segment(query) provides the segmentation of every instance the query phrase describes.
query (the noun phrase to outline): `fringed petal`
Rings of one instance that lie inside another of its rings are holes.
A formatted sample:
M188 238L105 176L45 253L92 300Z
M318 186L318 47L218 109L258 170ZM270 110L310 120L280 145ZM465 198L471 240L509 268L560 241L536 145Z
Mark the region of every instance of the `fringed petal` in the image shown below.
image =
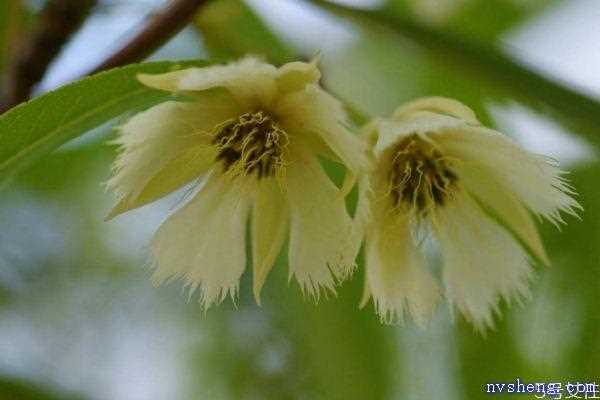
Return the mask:
M260 304L260 293L267 276L274 264L287 235L289 226L289 208L282 195L281 190L276 180L272 179L258 181L257 193L254 200L252 214L252 246L254 275L253 280L253 291L256 302Z
M318 298L321 287L333 292L335 283L348 277L355 267L355 255L356 250L353 224L347 212L343 196L340 196L340 192L323 171L316 157L304 151L296 151L298 158L291 162L287 169L286 190L291 212L289 257L290 277L294 276L305 293Z
M470 168L469 164L455 163L454 170L459 178L461 183L479 204L486 213L509 231L530 252L532 256L547 267L550 263L532 217L528 211L509 188L503 186L503 182L495 181L493 177L487 176L482 170L475 168Z
M218 65L201 68L191 68L163 74L152 75L141 74L137 77L144 85L163 90L174 92L197 92L219 87L227 89L243 107L250 107L256 105L269 105L277 94L277 86L275 80L277 76L277 68L252 57L248 57L239 61L224 65Z
M209 178L205 185L190 202L167 219L158 230L152 242L152 247L156 268L153 278L154 283L159 284L169 279L183 278L190 291L190 297L195 290L199 288L201 305L206 308L225 299L229 294L234 300L238 290L240 278L245 268L246 260L246 226L252 194L250 189L236 184L223 176L214 175Z
M528 284L532 272L527 255L520 245L515 241L507 231L490 219L466 193L458 191L449 203L443 207L438 208L431 218L435 234L440 244L443 261L443 278L446 288L446 296L449 302L456 307L480 331L493 327L493 311L497 312L500 299L508 301L529 295Z
M373 221L373 229L369 230L366 248L366 290L363 298L362 305L366 304L370 294L373 298L375 308L382 321L386 323L402 322L405 314L409 314L418 325L423 326L429 321L440 298L440 290L434 278L426 268L424 261L417 248L411 235L409 221L406 215L403 221L399 215L390 215Z
M120 135L115 141L122 149L113 167L113 176L107 181L107 188L117 193L120 198L119 204L110 212L111 217L153 201L163 196L205 173L213 165L215 154L210 142L213 128L221 122L231 117L235 110L221 107L207 107L192 103L165 102L135 116L120 128Z
M503 187L513 192L516 196L528 209L556 224L563 222L560 211L575 215L580 206L577 201L572 197L574 193L564 176L565 172L559 169L557 162L547 157L531 153L519 147L508 138L498 132L487 128L466 126L462 129L444 131L432 137L446 155L474 169L479 169L481 173L489 177L489 181L501 183Z
M320 151L323 146L318 146L319 142L325 145L333 155L346 166L353 175L357 176L367 165L364 143L348 129L349 125L346 114L341 103L333 97L315 85L309 85L302 91L294 92L284 97L277 106L277 114L281 116L282 126L303 137L304 141L312 145L314 151Z

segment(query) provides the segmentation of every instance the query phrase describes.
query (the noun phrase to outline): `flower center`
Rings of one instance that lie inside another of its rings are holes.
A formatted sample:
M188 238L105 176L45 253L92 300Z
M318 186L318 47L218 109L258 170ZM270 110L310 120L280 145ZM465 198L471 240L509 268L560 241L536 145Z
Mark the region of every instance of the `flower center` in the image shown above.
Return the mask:
M436 205L440 206L444 204L450 194L451 186L456 182L457 177L448 167L447 162L441 153L434 146L414 134L404 139L398 144L394 154L390 176L391 192L395 205L398 206L402 203L409 205L421 212L425 212Z
M287 133L274 121L272 117L262 111L243 114L236 119L228 121L220 127L213 140L219 151L216 159L223 162L225 172L232 170L247 175L257 172L258 178L274 176L278 166L282 165L283 151L288 142Z

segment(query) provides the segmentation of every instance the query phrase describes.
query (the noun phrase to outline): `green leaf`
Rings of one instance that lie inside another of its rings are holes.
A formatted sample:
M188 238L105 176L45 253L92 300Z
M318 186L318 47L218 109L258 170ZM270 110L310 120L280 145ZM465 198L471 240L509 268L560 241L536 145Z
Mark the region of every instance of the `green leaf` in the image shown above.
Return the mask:
M234 59L249 54L264 56L268 60L273 63L280 64L294 59L294 53L280 40L270 30L254 11L243 0L216 0L203 7L196 17L194 22L197 29L202 33L205 47L212 57L220 59Z
M166 61L135 64L115 69L82 79L45 94L12 109L0 116L0 186L18 171L42 156L50 152L62 144L130 110L154 105L170 98L171 94L146 87L137 81L136 75L140 73L162 73L186 67L207 65L201 61Z

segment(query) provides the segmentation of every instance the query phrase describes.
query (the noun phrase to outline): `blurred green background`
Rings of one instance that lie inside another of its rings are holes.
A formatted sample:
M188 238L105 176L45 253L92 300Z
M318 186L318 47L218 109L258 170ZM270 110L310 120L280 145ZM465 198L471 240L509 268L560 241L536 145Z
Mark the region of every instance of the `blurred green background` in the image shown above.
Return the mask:
M402 326L381 326L371 306L358 310L363 278L362 264L353 279L341 287L336 298L322 299L317 306L305 300L295 282L288 285L285 251L268 279L260 308L252 301L250 274L245 274L237 307L227 302L204 313L195 301L188 302L178 282L154 289L149 281L148 244L153 231L181 199L181 192L107 223L102 220L115 199L103 189L116 150L105 142L114 135L114 123L94 130L39 161L0 193L0 399L485 399L485 383L523 380L537 382L600 381L600 170L595 147L600 141L600 114L579 112L583 109L555 88L543 85L546 78L587 96L592 103L600 98L600 10L597 0L346 0L344 5L366 9L385 8L384 16L397 19L397 30L370 19L344 19L301 0L213 0L203 7L192 24L153 55L152 59L201 58L224 61L248 53L259 54L275 63L320 55L325 86L365 116L387 115L400 103L422 95L452 96L474 108L485 122L510 135L528 149L553 156L567 169L584 209L581 222L570 217L561 232L547 222L539 224L554 266L536 271L531 298L522 304L502 305L496 328L484 337L459 317L453 318L443 304L428 329L418 329L409 320ZM139 22L165 1L143 0L103 0L51 67L37 90L42 93L66 82L97 64L132 34ZM2 1L0 8L0 68L6 65L12 47L35 22L35 15L45 1ZM489 48L532 68L534 76L520 74Z

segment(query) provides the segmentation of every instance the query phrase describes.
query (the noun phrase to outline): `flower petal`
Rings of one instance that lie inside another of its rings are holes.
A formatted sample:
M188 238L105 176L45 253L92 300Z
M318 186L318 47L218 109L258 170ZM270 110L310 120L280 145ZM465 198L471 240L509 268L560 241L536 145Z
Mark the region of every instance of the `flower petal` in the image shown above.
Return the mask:
M287 235L289 223L289 209L276 180L272 179L265 179L258 182L258 190L253 204L252 217L252 242L254 277L253 290L256 302L260 305L260 293L268 274L274 265L277 257Z
M417 324L423 326L430 318L440 297L440 290L432 275L427 271L424 261L417 248L411 235L407 216L401 221L397 215L390 215L386 217L382 215L372 222L373 229L368 232L366 250L366 284L368 288L362 301L362 305L366 304L370 295L372 295L376 310L383 322L390 323L402 320L405 312L411 315Z
M157 266L153 279L155 283L160 284L168 279L183 278L190 289L190 295L200 287L200 301L205 308L222 301L228 294L234 299L238 290L240 278L245 268L246 260L245 241L247 220L251 196L240 185L222 176L212 175L201 190L190 202L167 219L158 230L152 242L153 255Z
M279 92L279 96L291 92L302 90L309 84L317 84L321 77L321 74L317 66L318 58L309 63L303 62L294 62L288 63L279 68L276 80Z
M432 217L432 222L436 236L440 243L444 263L443 276L446 287L446 296L451 304L457 307L466 318L472 321L477 328L482 331L487 327L493 327L493 317L492 310L496 310L501 297L508 301L513 298L519 298L528 294L528 282L532 273L526 253L508 232L485 215L476 203L466 193L459 191L451 201L443 207L438 207Z
M189 91L203 91L214 88L221 87L226 88L242 106L246 107L256 104L269 104L276 94L277 88L275 81L277 74L277 68L252 57L248 57L239 61L225 65L218 65L201 68L191 68L163 74L153 75L141 74L137 77L144 85L155 88L172 92Z
M426 112L421 112L410 119L400 121L396 120L383 119L376 122L375 127L371 127L372 130L376 129L378 134L376 143L373 149L374 154L379 157L386 151L390 149L406 136L416 134L427 139L427 134L435 133L443 130L456 129L462 129L468 125L462 120L447 116Z
M348 130L347 116L340 102L317 86L313 84L306 86L305 90L291 93L283 98L278 105L277 115L282 116L282 124L285 128L304 136L306 142L313 146L317 142L322 141L345 166L356 176L362 171L367 164L365 149L362 141Z
M441 97L425 97L410 102L400 107L394 112L393 117L395 119L401 119L410 118L416 113L424 111L455 117L471 124L479 124L479 122L474 111L457 100Z
M538 232L531 216L527 210L510 189L503 186L502 182L496 181L493 177L487 176L483 170L469 167L469 164L458 163L452 168L469 193L479 202L483 210L509 230L531 252L533 256L547 266L550 264Z
M172 102L166 102L138 114L121 127L119 138L114 141L121 146L122 150L115 163L113 175L106 184L108 188L117 192L121 198L120 202L109 216L113 217L120 213L153 201L206 172L214 160L214 152L210 147L211 133L215 126L235 115L236 109L217 103L211 106L204 104Z
M337 188L329 179L314 156L301 153L302 157L291 163L287 169L287 195L289 200L291 217L289 254L290 278L294 275L304 292L317 298L321 287L334 291L335 280L345 279L354 270L356 253L355 236L352 222L346 210L344 199Z
M415 100L399 107L394 113L392 119L386 119L376 120L374 124L368 127L367 134L379 133L378 140L374 149L375 154L379 154L398 142L402 137L413 134L423 135L441 130L460 129L464 127L480 125L473 110L456 100L442 97L427 97Z
M214 166L217 149L213 146L200 144L180 152L170 160L165 163L149 180L135 197L131 196L123 197L109 213L105 220L110 220L116 216L132 209L137 208L163 197L199 177L204 173Z
M531 211L544 217L554 223L562 222L560 211L576 215L576 210L580 208L579 204L570 196L574 193L563 177L564 173L558 168L557 163L546 157L530 153L515 144L505 136L493 130L481 127L473 127L467 126L459 130L449 129L431 136L440 147L444 154L459 160L481 170L481 173L492 178L514 193Z

